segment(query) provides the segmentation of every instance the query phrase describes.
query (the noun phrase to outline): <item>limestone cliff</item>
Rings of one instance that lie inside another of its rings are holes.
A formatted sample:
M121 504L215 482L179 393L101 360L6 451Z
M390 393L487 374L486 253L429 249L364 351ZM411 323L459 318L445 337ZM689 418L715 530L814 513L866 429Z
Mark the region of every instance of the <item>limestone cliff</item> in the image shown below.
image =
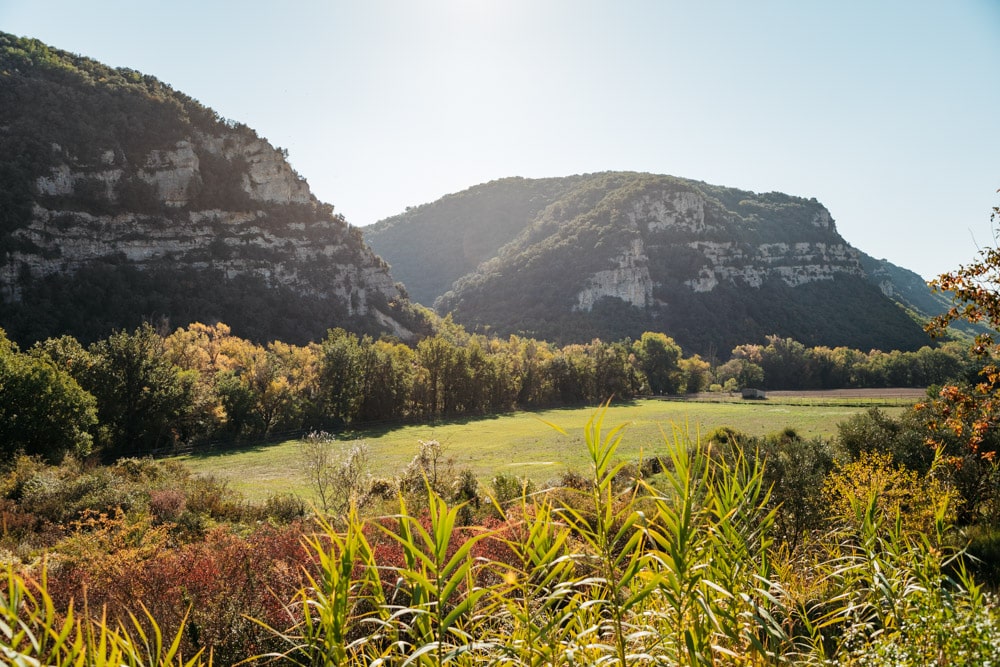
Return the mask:
M612 260L613 268L597 271L589 277L583 289L576 295L577 299L576 310L591 311L596 303L605 297L615 298L636 307L643 308L651 304L653 283L648 269L648 260L641 239L637 238L617 257Z
M676 181L666 188L656 187L625 202L624 216L616 212L619 224L632 231L635 239L620 256L611 259L612 268L597 272L577 296L580 308L589 310L600 296L614 297L636 306L652 305L653 280L648 271L649 257L672 252L676 243L691 251L686 273L668 268L667 274L695 292L710 292L721 285L744 285L757 289L770 280L779 280L791 287L817 281L833 280L837 275L864 276L857 252L839 237L828 211L821 206L805 211L804 236L792 225L784 231L787 240L759 243L754 237L740 239L747 227L739 215L723 211L693 184L683 185ZM741 240L715 240L721 238Z
M246 127L226 120L156 80L128 70L111 70L95 62L0 33L0 147L22 152L0 152L0 178L15 198L5 217L0 217L0 323L22 338L68 332L90 337L101 334L92 327L74 325L58 311L47 316L57 324L44 327L45 309L66 309L66 293L92 300L95 311L118 301L132 301L111 312L95 312L105 329L130 326L139 318L156 318L181 327L188 318L222 319L244 334L263 339L303 340L317 337L332 326L411 339L420 322L382 261L363 242L360 232L312 195L306 182L289 166L284 153ZM163 296L157 300L131 289L137 282ZM83 281L102 294L84 294L73 286ZM278 304L270 314L266 303Z

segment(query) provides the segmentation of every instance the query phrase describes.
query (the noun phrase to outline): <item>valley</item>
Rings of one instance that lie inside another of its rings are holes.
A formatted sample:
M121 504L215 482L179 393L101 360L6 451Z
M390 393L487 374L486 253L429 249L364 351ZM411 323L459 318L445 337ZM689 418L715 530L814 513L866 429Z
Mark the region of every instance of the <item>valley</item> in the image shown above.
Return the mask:
M338 665L977 665L1000 664L1000 390L996 248L929 285L914 272L868 255L841 235L832 210L810 193L754 192L735 181L727 186L666 174L622 170L484 181L360 228L316 196L283 147L152 76L0 31L0 574L0 662L18 665L145 665L163 667ZM272 48L274 33L261 48L289 86L308 63ZM334 175L361 169L337 148L322 163ZM369 137L380 168L400 156ZM356 101L344 96L322 112L331 119ZM391 90L392 105L415 110L404 90ZM338 87L326 72L310 85L319 91Z

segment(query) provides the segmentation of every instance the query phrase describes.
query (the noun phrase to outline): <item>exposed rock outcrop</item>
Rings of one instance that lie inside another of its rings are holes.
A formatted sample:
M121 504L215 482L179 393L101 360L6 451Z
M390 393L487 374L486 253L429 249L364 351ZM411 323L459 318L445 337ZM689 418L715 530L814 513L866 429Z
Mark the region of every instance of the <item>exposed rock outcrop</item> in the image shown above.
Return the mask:
M638 238L615 260L616 265L614 268L596 272L589 279L586 288L577 294L577 309L590 311L599 300L606 297L615 298L636 307L644 308L651 303L653 285L648 268L648 261L643 248L642 240Z
M649 232L680 229L698 233L706 232L705 213L705 198L694 191L680 191L671 193L664 197L659 198L648 195L642 197L632 205L628 215L630 221L636 225L644 225Z
M856 251L844 243L829 244L820 242L762 244L747 253L739 244L711 242L690 242L689 246L704 256L707 261L699 270L697 276L683 282L695 292L710 292L721 284L742 282L752 287L759 287L770 279L777 279L792 287L816 281L832 280L838 275L864 276Z

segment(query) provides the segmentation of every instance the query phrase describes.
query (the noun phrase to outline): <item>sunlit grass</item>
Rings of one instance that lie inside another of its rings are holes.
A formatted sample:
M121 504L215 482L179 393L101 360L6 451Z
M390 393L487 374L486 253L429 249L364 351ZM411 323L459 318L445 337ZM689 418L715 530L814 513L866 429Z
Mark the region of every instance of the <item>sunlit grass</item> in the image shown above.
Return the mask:
M483 481L502 471L544 483L568 469L585 470L588 454L579 445L579 430L593 413L593 407L512 413L514 414L377 430L361 430L340 435L345 442L366 441L374 476L389 477L398 474L418 451L420 440L438 440L457 468L468 467ZM870 407L866 405L798 405L770 402L713 403L640 400L608 408L607 421L626 425L628 436L617 454L623 458L638 458L641 452L654 454L662 438L661 428L668 432L675 423L693 434L707 433L721 426L732 426L750 435L763 435L791 427L803 437L834 437L838 423ZM260 500L272 494L290 492L309 497L311 493L304 474L297 440L247 449L178 457L196 473L216 475L253 500ZM564 435L541 425L541 420L564 427L572 435ZM895 417L903 407L885 407L884 411Z

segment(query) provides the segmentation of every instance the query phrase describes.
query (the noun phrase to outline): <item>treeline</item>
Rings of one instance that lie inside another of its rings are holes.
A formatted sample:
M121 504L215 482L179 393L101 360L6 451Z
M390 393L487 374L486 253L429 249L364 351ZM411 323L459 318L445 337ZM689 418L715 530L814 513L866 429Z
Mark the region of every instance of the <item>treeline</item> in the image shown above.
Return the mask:
M772 335L767 337L767 344L744 344L733 348L730 361L715 369L715 379L727 389L745 387L794 390L800 389L880 388L893 387L926 387L954 380L974 379L979 368L963 344L951 342L935 347L925 346L913 352L871 350L867 353L846 347L806 346L796 340Z
M195 323L164 336L147 323L131 332L119 332L86 347L73 337L49 338L23 352L3 335L0 340L0 455L24 452L57 461L67 451L83 456L97 449L105 460L170 448L185 442L258 440L272 434L316 429L335 430L351 425L398 420L416 421L566 405L595 404L606 399L752 387L813 388L924 386L967 375L967 361L957 345L906 353L805 347L793 340L771 337L766 345L742 345L733 350L733 358L720 366L696 355L685 357L679 345L662 333L645 332L640 339L559 346L515 336L504 339L472 335L445 317L435 333L414 346L333 329L321 341L298 346L276 341L264 346L233 335L228 325Z

